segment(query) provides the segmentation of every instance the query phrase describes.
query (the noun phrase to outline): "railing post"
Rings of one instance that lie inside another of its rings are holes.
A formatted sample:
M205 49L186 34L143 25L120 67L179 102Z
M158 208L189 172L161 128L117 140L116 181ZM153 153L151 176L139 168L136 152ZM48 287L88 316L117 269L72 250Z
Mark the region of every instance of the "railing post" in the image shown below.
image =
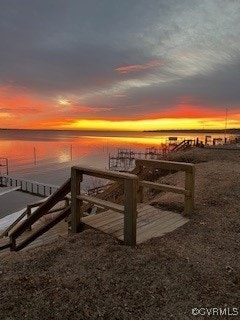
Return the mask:
M143 188L144 190L143 186L138 186L137 191L137 202L139 203L143 203L144 197ZM143 166L137 165L136 164L136 169L137 173L135 173L139 176L140 176L143 170Z
M13 238L11 235L10 237L10 251L16 251L16 238Z
M6 171L7 175L9 174L8 163L8 159L6 157L6 161L7 173Z
M186 171L185 174L185 190L189 191L188 192L185 196L184 213L184 215L189 215L193 214L194 210L194 194L195 176L195 167L193 166L191 171Z
M137 209L137 194L138 180L136 179L125 179L124 184L124 203L125 207L124 216L124 244L127 245L135 245L136 243L136 231Z
M31 215L31 207L27 206L27 217L28 219ZM32 227L30 224L27 229L29 231L33 230L32 229Z
M80 171L73 167L71 170L71 231L72 233L76 233L80 232L81 228L81 216L82 214L81 209L82 205L82 201L77 198L78 195L80 195L80 191L81 189L80 184L82 181L82 174Z

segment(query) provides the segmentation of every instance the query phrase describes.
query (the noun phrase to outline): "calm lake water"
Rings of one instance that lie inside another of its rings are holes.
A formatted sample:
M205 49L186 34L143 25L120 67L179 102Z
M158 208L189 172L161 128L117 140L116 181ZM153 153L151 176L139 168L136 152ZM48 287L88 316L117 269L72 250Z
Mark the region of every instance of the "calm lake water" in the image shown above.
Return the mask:
M50 181L53 176L47 177L46 173L49 172L69 168L73 165L86 165L101 168L108 168L108 161L109 155L115 155L118 148L126 148L138 151L145 151L145 147L161 147L161 144L167 143L170 136L176 136L176 133L167 132L163 133L153 132L102 132L64 131L16 130L0 130L0 157L8 158L9 164L9 175L34 178L39 174L40 181L54 184L59 182L56 176L55 181ZM204 140L205 134L188 134L180 133L178 136L178 143L184 139L194 139L198 138ZM213 137L223 137L223 135L217 134L209 134ZM44 179L40 179L42 174Z
M169 137L176 136L176 133L166 132L164 134L156 132L99 132L67 131L48 131L26 130L0 130L0 157L8 158L9 164L9 175L15 177L20 177L24 179L33 180L48 184L61 185L64 181L70 177L70 170L71 166L76 165L91 166L103 169L108 168L108 163L109 155L116 155L118 148L125 148L144 152L147 147L161 148L161 144L165 144L169 141ZM28 204L37 200L31 195L15 191L0 197L0 218L23 208ZM204 140L205 134L184 134L182 133L178 135L178 142L187 139L197 139ZM90 178L83 181L83 188L88 189L97 186L93 179ZM217 137L225 137L219 134L210 134L212 138ZM3 167L0 166L1 174L3 174ZM9 223L7 216L7 220L3 223Z

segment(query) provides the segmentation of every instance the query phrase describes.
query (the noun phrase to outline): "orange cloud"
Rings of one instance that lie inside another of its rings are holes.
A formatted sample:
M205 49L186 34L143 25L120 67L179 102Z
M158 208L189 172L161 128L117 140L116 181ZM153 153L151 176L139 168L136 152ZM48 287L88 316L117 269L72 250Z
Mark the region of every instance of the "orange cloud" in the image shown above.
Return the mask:
M9 128L43 128L47 127L51 128L51 123L55 126L58 122L59 128L67 122L84 117L90 117L91 114L96 114L102 112L110 111L112 109L107 107L103 108L83 105L79 105L77 101L62 99L54 100L56 99L33 96L23 88L18 89L11 86L0 86L0 127Z
M28 94L24 92L24 90L21 91L14 88L5 86L5 87L1 86L3 87L0 87L0 113L2 109L3 110L6 111L14 116L14 115L19 114L25 114L38 113L46 109L46 105L45 101L42 101L39 99L32 97Z
M139 71L156 67L162 65L163 65L163 61L159 60L152 60L145 64L142 64L132 65L120 67L114 70L122 74L133 72Z
M110 113L111 108L79 105L77 101L63 99L61 104L58 104L55 99L45 99L41 97L32 96L22 88L22 91L11 87L0 87L0 128L57 129L112 130L135 130L139 131L144 130L162 129L183 128L202 128L204 122L204 127L219 128L223 128L225 119L225 109L221 109L213 105L201 105L191 97L184 97L180 98L177 104L162 111L151 113L151 101L147 103L144 111L140 114L126 113L129 108L123 109L126 111L124 116L119 115L114 115L114 110ZM228 128L232 127L240 127L240 116L239 109L229 109L228 116Z
M181 97L178 102L174 105L166 108L162 111L147 114L148 118L152 119L165 118L174 118L178 119L185 118L194 119L192 118L198 119L202 118L203 119L207 118L210 119L221 119L225 118L226 109L222 108L212 104L201 104L192 97L190 95L185 97ZM233 109L229 111L229 116L232 116L234 118L239 118L239 113L238 109ZM151 102L148 103L151 105Z

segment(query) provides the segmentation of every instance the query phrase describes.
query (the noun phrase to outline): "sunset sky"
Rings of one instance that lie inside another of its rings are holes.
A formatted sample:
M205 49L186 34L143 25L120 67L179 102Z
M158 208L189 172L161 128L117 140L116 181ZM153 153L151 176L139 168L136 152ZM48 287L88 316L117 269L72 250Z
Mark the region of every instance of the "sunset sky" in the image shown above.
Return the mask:
M226 109L228 107L227 128L240 128L240 1L228 0L73 0L0 0L0 128L9 128L130 130L178 129L211 128L224 129Z

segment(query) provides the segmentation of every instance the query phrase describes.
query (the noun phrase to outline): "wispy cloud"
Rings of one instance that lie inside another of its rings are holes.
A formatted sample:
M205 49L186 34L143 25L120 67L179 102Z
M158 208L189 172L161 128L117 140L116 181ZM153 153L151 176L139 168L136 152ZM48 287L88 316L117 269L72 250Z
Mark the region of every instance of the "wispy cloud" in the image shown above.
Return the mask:
M123 74L140 71L148 69L150 69L158 67L164 64L164 62L160 60L152 60L154 61L149 61L149 62L144 64L140 64L125 66L120 67L114 70L121 74Z

